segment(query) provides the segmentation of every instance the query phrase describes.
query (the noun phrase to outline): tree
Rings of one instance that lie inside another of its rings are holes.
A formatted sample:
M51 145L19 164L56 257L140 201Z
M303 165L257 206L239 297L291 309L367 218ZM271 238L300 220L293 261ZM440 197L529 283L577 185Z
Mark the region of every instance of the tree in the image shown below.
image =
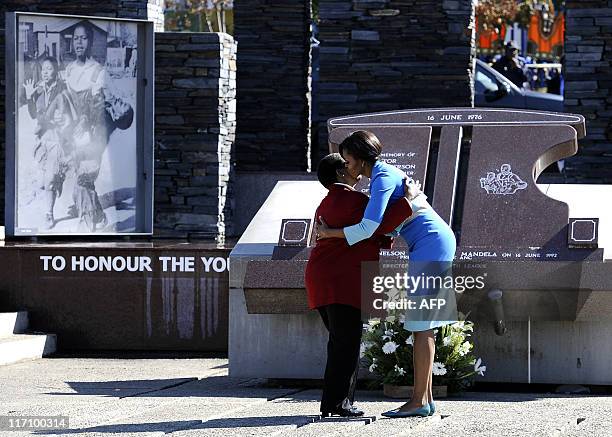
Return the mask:
M565 1L559 0L477 0L476 13L480 32L494 31L498 34L504 24L518 23L521 28L528 28L532 15L537 11L554 17L555 7L559 8L563 8Z
M479 0L475 10L478 21L479 31L483 32L492 31L499 33L503 25L512 22L516 16L518 11L518 5L516 0Z
M166 11L171 12L172 16L170 20L169 27L179 29L177 30L190 29L192 26L192 18L197 19L197 30L202 30L204 21L209 32L215 32L215 31L227 33L226 16L226 11L233 9L233 0L166 0Z

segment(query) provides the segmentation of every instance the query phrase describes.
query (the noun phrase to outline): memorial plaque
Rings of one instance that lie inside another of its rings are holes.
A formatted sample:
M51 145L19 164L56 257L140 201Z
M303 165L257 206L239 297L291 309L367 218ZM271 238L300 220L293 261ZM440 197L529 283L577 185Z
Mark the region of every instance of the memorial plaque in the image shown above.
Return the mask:
M482 352L503 361L502 355L525 354L525 339L534 332L558 330L552 337L553 342L566 337L579 345L591 338L569 321L608 321L611 307L612 271L609 248L603 261L607 235L598 236L598 221L605 228L612 218L609 211L581 195L599 199L609 199L609 191L573 186L536 186L536 180L546 167L577 152L578 142L585 134L585 119L580 115L501 109L461 108L441 108L356 115L331 119L328 124L331 151L336 151L339 142L355 130L370 130L382 139L384 150L394 153L416 152L411 161L403 154L393 164L415 164L414 177L425 183L430 203L455 232L458 244L451 276L445 275L443 285L431 287L454 291L458 310L478 325ZM262 259L262 247L271 252L269 241L252 233L243 237L234 250L237 262L252 253L244 271L232 270L238 289L230 312L234 325L233 335L234 357L251 345L253 336L268 338L274 332L291 333L283 338L288 345L303 344L305 331L320 323L307 309L304 277L310 246L290 254L291 247L275 247L271 259ZM429 280L430 276L411 274L419 264L411 260L401 237L394 248L380 251L379 275L362 279L364 293L375 293L377 302L402 303L395 292L406 289L409 278L411 291ZM304 191L301 187L291 192L276 191L274 214L278 217L291 217L289 199ZM259 344L249 353L263 362L278 349L273 344L263 350ZM409 320L420 320L405 312L415 307L377 307L362 299L362 305L382 311L397 310ZM303 217L313 217L319 200L313 197L298 214ZM272 212L263 208L253 222L265 222ZM551 342L536 336L536 357L542 347ZM312 358L313 347L303 348L302 361ZM439 303L422 309L439 310L446 302ZM481 335L492 328L501 337ZM268 365L260 376L269 377ZM406 293L408 305L414 301Z
M283 219L281 225L278 246L289 246L306 247L311 233L311 219Z
M441 217L450 224L458 238L457 260L500 260L509 259L548 260L579 259L602 260L603 252L588 244L572 244L568 238L569 211L566 204L545 196L534 183L545 168L559 160L574 155L578 146L577 140L585 135L585 119L579 115L503 109L461 108L444 108L388 112L340 117L328 120L330 150L337 150L337 144L350 133L357 130L369 130L379 136L385 150L397 153L416 150L414 177L433 187L433 196L428 200ZM407 260L407 254L401 237L392 250L381 250L382 261ZM430 129L429 138L416 141L414 134L420 128ZM429 166L435 166L434 180L425 181ZM433 139L431 133L433 128L437 129ZM401 168L397 161L390 163Z
M356 130L370 130L380 138L386 153L382 157L432 188L429 200L435 209L451 226L459 239L453 269L454 277L486 278L483 288L458 297L458 305L462 311L473 311L471 317L480 319L488 317L491 302L490 289L501 290L508 309L504 315L495 314L494 320L523 320L528 316L535 320L573 320L592 290L610 289L606 275L610 263L578 263L574 261L602 261L604 249L598 248L598 218L569 218L569 205L545 195L536 184L537 178L546 167L577 152L578 140L585 135L584 118L577 115L495 109L456 109L452 108L359 115L329 120L330 150L337 151L339 142ZM301 272L310 253L305 220L284 220L279 245L274 249L271 260L248 264L249 278L257 278L256 282L246 281L244 287L249 298L264 301L265 289L286 293L287 302L293 301L301 285ZM404 240L400 237L393 248L381 250L380 271L405 270L411 261ZM258 313L279 312L278 307L271 308L269 302L256 308ZM292 282L279 286L275 281L288 279L284 272L291 272ZM315 243L311 230L310 245Z
M501 248L508 249L551 246L563 248L569 211L567 205L544 195L536 186L534 164L552 148L565 150L564 157L572 155L577 151L577 131L570 126L475 126L473 130L468 171L465 181L466 195L462 207L461 230L461 245L484 248Z
M568 247L579 247L598 248L598 236L599 218L571 218L568 228Z

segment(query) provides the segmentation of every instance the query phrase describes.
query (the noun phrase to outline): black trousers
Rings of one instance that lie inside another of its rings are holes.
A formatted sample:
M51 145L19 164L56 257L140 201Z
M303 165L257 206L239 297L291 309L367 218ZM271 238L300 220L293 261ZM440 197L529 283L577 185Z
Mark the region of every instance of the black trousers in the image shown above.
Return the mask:
M321 401L321 411L327 411L341 405L346 398L353 403L358 369L360 345L363 327L360 310L352 306L341 304L332 304L317 308L329 333L327 348L327 360L325 372L323 393Z

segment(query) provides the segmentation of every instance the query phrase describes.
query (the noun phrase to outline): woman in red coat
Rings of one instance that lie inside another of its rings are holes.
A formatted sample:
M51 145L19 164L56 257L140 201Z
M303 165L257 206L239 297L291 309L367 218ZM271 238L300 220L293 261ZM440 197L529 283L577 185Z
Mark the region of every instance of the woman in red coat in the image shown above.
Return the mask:
M352 405L357 377L359 353L363 324L361 318L361 267L363 262L378 261L380 248L390 244L391 238L383 236L402 224L412 213L409 202L405 198L390 207L374 236L350 247L345 239L333 238L318 240L310 255L305 274L305 281L310 309L318 310L329 334L323 392L320 409L323 417L338 415L345 417L364 415L362 411ZM317 209L316 217L323 220L330 228L340 228L361 222L369 197L353 188L358 181L345 170L345 161L337 152L323 158L318 167L318 179L329 191Z

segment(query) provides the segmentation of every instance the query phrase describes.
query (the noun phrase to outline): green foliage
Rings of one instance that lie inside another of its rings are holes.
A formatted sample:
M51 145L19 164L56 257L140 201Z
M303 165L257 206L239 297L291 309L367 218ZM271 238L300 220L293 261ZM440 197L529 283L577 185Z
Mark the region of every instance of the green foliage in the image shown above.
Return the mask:
M233 34L233 0L166 0L165 5L165 24L167 29L173 31L214 32L221 32Z

